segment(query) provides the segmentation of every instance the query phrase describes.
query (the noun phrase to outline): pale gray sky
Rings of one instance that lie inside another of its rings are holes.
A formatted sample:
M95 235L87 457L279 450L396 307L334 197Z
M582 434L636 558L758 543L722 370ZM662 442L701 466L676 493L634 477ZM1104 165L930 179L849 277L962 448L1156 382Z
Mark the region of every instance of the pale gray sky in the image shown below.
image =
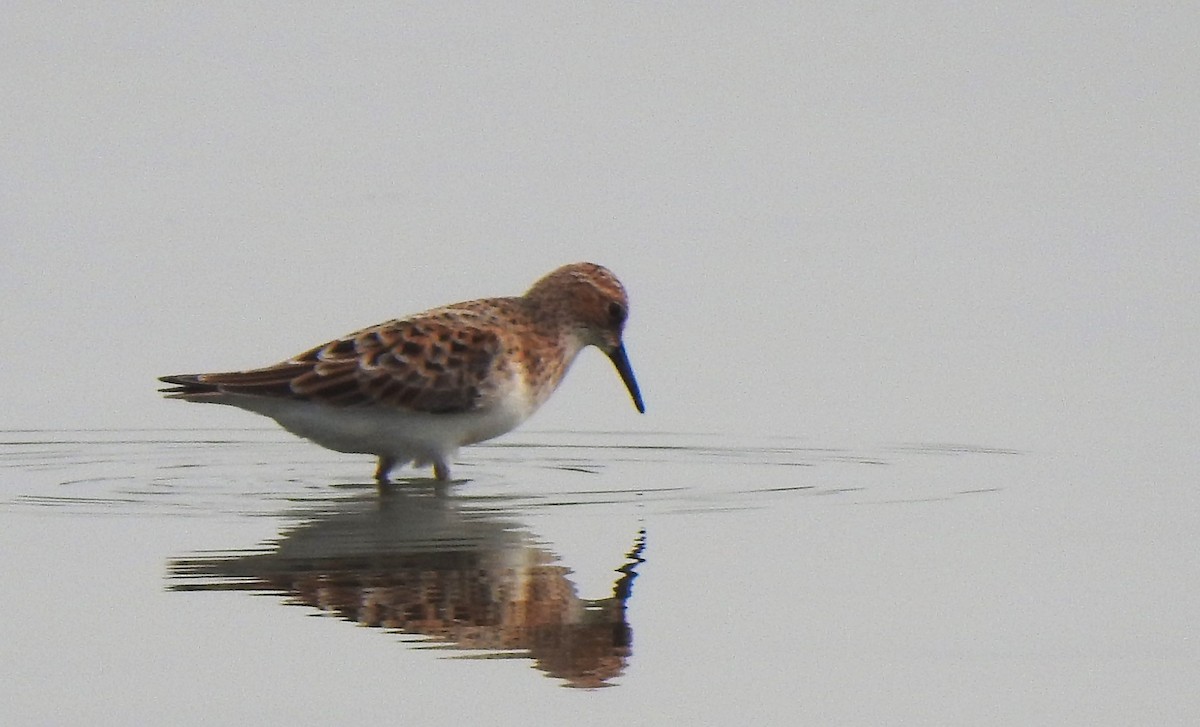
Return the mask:
M517 292L560 263L585 259L607 264L624 280L633 298L628 343L649 411L639 418L603 356L584 356L558 395L527 427L755 432L838 440L956 440L1023 447L1075 435L1184 444L1200 426L1198 279L1200 272L1200 5L1182 3L919 4L563 4L83 3L9 2L0 34L0 170L4 363L0 370L0 427L270 426L245 412L158 400L155 375L267 364L361 326L459 299Z

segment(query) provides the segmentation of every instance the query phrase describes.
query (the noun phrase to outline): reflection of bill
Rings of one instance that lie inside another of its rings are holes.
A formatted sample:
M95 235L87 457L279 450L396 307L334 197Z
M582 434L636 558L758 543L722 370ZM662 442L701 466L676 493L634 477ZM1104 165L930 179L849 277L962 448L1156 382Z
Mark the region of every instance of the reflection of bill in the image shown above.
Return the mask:
M244 590L288 594L293 604L312 606L362 624L428 636L452 648L511 652L512 656L532 658L538 668L577 687L602 687L621 673L631 652L632 632L626 620L626 603L644 545L643 531L619 569L612 596L594 600L579 598L565 568L517 522L489 510L463 508L463 501L433 493L398 489L381 499L342 501L284 534L266 550L209 555L172 561L173 590Z

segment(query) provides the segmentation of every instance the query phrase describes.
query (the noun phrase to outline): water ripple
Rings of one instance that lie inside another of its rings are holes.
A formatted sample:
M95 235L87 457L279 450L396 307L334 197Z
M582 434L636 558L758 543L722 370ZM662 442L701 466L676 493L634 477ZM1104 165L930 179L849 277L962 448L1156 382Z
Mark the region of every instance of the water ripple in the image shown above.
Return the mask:
M568 432L531 432L463 450L455 469L465 480L453 485L455 495L501 509L533 511L549 507L597 508L634 505L654 511L728 510L767 507L774 498L859 496L854 502L927 502L997 492L997 487L971 487L971 467L1021 455L1008 448L957 444L895 444L857 449L824 446L776 437L765 441L704 434L631 434ZM152 508L187 517L208 514L277 515L296 505L340 498L347 491L371 493L375 486L364 478L371 469L370 457L331 453L273 430L186 430L0 431L0 469L6 484L0 507L136 514ZM962 471L955 489L945 489L946 477L921 479L930 468L950 466ZM421 476L394 485L426 483Z

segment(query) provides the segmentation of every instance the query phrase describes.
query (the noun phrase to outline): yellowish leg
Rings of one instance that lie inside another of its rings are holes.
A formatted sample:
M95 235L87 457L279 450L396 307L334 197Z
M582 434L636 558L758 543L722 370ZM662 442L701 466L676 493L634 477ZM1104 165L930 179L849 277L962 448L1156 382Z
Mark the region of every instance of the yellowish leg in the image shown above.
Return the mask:
M386 484L388 480L388 475L395 462L393 459L380 456L377 468L375 472L375 479L380 484Z
M434 462L434 475L437 480L441 482L449 481L450 477L450 472L448 464L444 461L439 459Z

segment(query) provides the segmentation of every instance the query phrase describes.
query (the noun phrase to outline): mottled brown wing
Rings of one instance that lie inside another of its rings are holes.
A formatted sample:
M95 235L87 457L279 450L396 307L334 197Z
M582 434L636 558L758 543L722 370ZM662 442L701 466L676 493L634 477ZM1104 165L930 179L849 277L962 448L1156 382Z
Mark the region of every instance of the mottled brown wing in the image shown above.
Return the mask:
M345 405L376 403L433 413L465 412L477 408L493 392L488 383L502 346L496 334L480 322L461 316L429 315L380 325L305 353L293 360L312 364L312 368L292 381L292 388L297 396Z
M502 343L485 318L473 316L470 311L439 311L412 318L384 323L335 340L274 366L251 371L169 377L162 379L180 386L166 393L183 398L196 398L208 393L220 393L293 398L346 406L378 404L431 413L453 413L470 411L486 404L497 391L497 383L491 372L502 367Z

